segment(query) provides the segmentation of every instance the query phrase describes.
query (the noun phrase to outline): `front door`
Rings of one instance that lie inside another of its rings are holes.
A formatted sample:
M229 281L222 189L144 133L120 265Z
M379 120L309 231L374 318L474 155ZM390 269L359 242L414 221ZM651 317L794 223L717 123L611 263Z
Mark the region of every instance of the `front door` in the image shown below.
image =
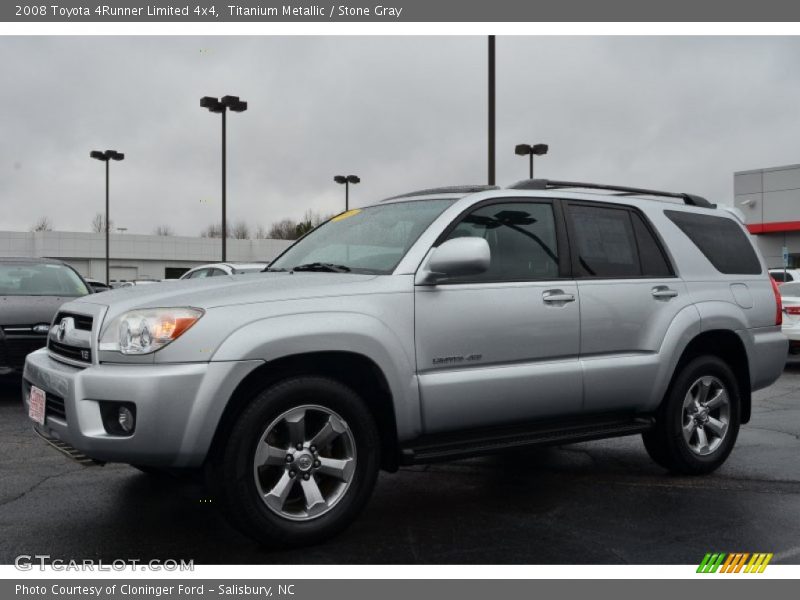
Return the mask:
M424 427L426 434L578 414L582 404L582 379L579 358L580 321L579 314L580 299L575 281L567 276L569 264L566 236L558 204L548 201L494 199L461 216L439 242L466 235L486 238L492 255L489 271L477 276L454 278L434 286L415 287L415 338Z

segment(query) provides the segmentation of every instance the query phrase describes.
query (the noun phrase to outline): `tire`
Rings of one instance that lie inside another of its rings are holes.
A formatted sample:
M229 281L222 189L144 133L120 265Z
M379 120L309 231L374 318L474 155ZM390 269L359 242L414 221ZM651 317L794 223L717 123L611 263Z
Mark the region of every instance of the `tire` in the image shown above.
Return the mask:
M727 363L712 355L705 355L694 358L680 368L657 414L654 428L643 434L644 445L651 458L659 465L675 473L690 475L708 474L723 464L732 450L738 435L740 420L741 396L736 378Z
M211 464L212 483L231 522L245 534L266 546L279 547L303 546L320 542L342 531L360 512L370 497L376 481L380 463L380 448L378 432L372 416L361 399L353 390L334 380L316 376L298 376L273 385L254 398L235 421L223 447Z

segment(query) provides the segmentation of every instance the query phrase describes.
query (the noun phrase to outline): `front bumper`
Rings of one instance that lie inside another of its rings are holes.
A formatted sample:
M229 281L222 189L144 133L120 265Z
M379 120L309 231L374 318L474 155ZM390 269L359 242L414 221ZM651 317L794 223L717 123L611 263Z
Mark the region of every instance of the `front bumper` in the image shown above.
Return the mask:
M175 364L101 364L83 368L73 367L51 358L45 348L28 355L23 374L23 401L27 410L30 385L35 385L54 397L63 400L63 415L48 413L44 425L36 427L46 436L60 440L94 460L168 467L193 467L202 465L227 402L242 379L264 362L258 360ZM103 401L135 403L136 407L136 426L132 435L124 436L108 433L103 423L100 407Z

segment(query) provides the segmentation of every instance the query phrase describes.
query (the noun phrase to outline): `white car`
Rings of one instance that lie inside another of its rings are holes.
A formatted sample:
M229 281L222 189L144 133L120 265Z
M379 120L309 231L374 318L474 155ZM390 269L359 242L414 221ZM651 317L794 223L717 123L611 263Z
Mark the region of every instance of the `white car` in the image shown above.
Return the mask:
M199 279L209 277L225 275L234 275L259 272L264 270L268 263L225 263L221 262L198 266L184 273L180 278L181 280L188 279Z
M768 270L770 275L780 286L784 283L793 282L800 282L800 269L793 269L773 268Z
M784 317L782 325L782 331L789 340L789 352L792 354L800 353L800 276L796 282L786 283L780 286Z

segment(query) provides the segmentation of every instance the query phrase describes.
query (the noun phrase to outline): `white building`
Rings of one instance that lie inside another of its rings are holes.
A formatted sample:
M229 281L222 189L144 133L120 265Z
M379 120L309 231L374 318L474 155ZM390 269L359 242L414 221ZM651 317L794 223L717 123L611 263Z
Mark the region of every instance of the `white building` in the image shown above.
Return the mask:
M139 278L177 278L188 269L198 265L219 261L221 257L221 239L125 234L110 234L110 280L133 280ZM83 276L103 281L105 277L105 234L65 232L20 232L0 231L0 257L45 257L63 260L78 270ZM227 239L227 260L234 262L269 262L292 242L271 239L251 240Z
M795 268L800 267L800 165L783 166L738 172L734 173L734 184L735 206L741 210L745 216L748 229L754 234L759 247L770 268L783 267L783 247L787 246L789 257L788 267Z

